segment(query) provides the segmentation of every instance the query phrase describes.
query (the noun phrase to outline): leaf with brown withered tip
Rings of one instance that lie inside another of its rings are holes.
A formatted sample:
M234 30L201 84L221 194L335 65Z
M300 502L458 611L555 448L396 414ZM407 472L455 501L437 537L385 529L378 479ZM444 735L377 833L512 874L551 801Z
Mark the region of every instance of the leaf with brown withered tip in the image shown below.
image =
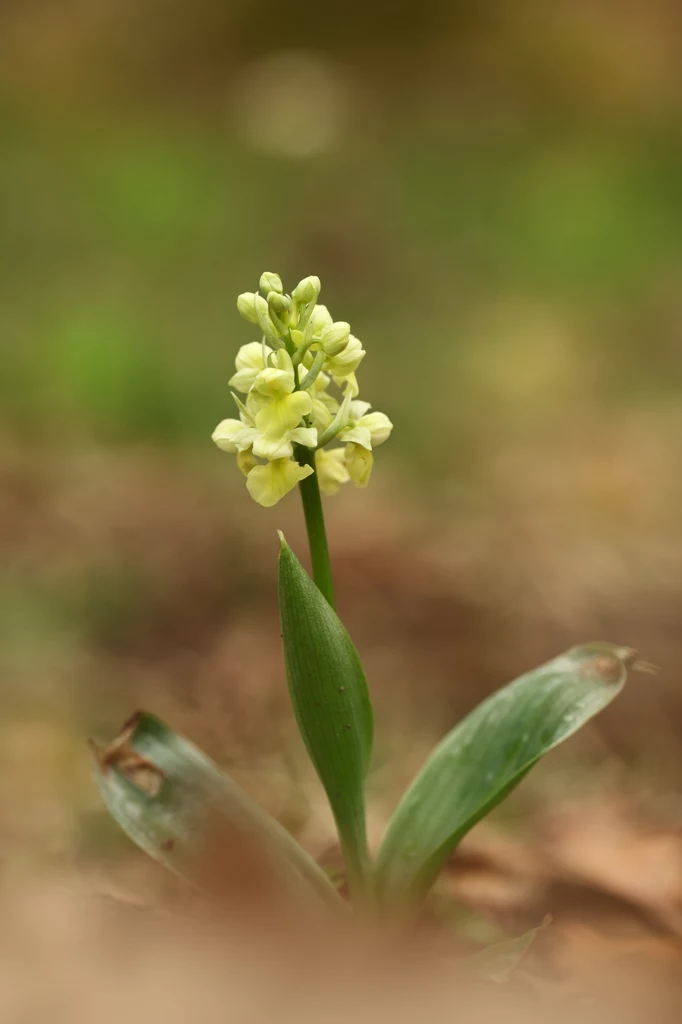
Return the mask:
M575 647L511 683L480 704L441 741L403 797L391 819L377 857L375 873L378 896L385 902L418 901L428 890L457 843L480 820L509 794L539 759L570 736L620 694L636 654L631 649L600 642Z
M230 777L189 741L146 712L137 712L124 726L117 738L105 748L92 743L97 784L108 810L132 840L147 853L201 887L214 889L227 863L243 889L257 878L272 878L282 889L315 896L331 906L342 907L342 902L323 871L283 827L252 800Z

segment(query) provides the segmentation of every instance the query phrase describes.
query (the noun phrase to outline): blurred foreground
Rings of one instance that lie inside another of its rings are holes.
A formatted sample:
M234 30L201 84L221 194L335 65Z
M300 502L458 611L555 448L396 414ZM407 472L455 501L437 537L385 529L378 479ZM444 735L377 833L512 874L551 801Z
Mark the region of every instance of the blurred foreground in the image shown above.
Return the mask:
M7 1024L48 1019L56 1024L76 1024L96 1018L102 1024L159 1020L172 1024L197 1019L231 1022L310 1021L404 1022L461 1019L487 1024L503 1016L505 1021L543 1024L549 1018L562 1023L635 1024L653 1019L662 1024L679 1020L679 946L660 941L607 943L589 934L577 945L549 926L507 981L483 982L470 964L454 964L447 943L404 937L360 925L330 928L317 921L302 927L300 916L256 918L231 914L228 924L219 914L185 908L172 915L155 913L123 903L93 897L80 883L51 880L30 891L18 890L3 896L3 937L0 943L0 1011Z

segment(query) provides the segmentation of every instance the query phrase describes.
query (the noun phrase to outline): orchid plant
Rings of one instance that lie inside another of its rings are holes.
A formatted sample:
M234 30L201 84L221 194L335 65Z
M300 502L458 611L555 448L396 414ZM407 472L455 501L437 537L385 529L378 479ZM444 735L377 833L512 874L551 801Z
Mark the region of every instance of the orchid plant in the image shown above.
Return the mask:
M371 759L373 731L372 705L360 658L335 609L333 581L321 497L335 494L346 481L365 488L372 473L374 450L391 436L392 422L362 398L357 375L366 352L346 321L335 321L320 300L320 278L307 276L287 295L278 274L267 272L260 277L259 291L240 294L236 307L259 336L238 348L231 385L238 416L220 421L212 436L218 448L235 456L252 499L269 509L298 485L308 533L312 579L280 533L278 584L284 654L289 691L298 726L332 809L344 857L350 902L377 910L420 906L461 837L515 788L536 762L610 703L620 691L636 655L631 649L601 642L574 647L495 692L450 731L432 753L394 811L378 849L372 856L367 843L365 785ZM137 712L108 747L94 747L96 777L107 807L133 840L154 857L201 884L196 871L216 817L253 835L273 868L286 883L334 908L343 901L328 876L285 829L252 801L230 777L187 740L148 713Z

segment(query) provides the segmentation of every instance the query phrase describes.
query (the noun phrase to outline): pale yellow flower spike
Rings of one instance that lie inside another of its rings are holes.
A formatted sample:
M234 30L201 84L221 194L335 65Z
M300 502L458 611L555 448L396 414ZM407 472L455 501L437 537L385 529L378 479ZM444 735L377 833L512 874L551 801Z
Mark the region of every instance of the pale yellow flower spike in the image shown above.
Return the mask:
M316 471L321 492L327 495L335 494L349 480L363 488L369 481L373 464L373 449L388 439L393 425L383 413L370 411L370 404L357 398L359 391L356 373L366 353L361 343L352 333L348 322L334 320L326 306L319 303L320 279L312 276L300 281L290 296L285 294L279 274L270 271L260 276L259 292L244 292L237 300L238 310L247 321L260 329L261 339L241 346L235 359L236 371L229 381L240 417L224 419L211 435L220 449L235 456L240 470L246 475L248 492L260 504L270 508L301 481ZM295 461L295 444L315 451L315 469ZM328 450L324 447L335 439L344 446Z

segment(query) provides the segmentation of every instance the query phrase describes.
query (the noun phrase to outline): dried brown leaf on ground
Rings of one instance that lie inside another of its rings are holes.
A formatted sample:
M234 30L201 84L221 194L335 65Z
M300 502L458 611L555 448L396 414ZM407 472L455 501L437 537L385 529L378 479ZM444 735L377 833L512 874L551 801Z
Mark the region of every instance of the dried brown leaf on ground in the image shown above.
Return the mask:
M604 796L563 805L548 814L546 833L540 844L543 858L548 868L555 876L586 883L642 908L664 929L682 936L682 829L661 824L657 828L641 817L628 799Z

